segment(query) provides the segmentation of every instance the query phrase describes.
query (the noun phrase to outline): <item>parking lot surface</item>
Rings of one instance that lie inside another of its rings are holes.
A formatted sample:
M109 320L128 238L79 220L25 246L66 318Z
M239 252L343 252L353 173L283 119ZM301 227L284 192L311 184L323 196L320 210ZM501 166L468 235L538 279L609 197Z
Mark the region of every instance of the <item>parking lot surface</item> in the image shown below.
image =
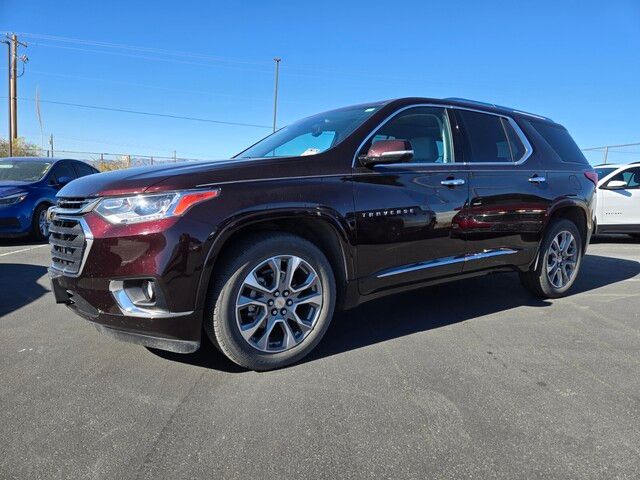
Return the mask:
M338 316L318 349L301 364L269 373L248 372L236 367L219 354L199 352L186 356L157 352L102 336L88 323L54 302L47 280L48 246L16 241L0 242L0 479L233 478L638 478L640 459L640 242L621 237L600 239L591 247L571 296L546 302L528 295L512 273L457 282L373 302Z

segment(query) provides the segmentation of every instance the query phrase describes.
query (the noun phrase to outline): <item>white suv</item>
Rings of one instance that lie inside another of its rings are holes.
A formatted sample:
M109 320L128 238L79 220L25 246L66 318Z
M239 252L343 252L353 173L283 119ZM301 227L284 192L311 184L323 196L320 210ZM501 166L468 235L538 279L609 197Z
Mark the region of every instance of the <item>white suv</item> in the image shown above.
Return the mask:
M596 166L595 170L598 176L598 186L596 216L597 225L596 233L621 233L628 234L636 238L640 238L640 161L631 164L617 165L604 165Z

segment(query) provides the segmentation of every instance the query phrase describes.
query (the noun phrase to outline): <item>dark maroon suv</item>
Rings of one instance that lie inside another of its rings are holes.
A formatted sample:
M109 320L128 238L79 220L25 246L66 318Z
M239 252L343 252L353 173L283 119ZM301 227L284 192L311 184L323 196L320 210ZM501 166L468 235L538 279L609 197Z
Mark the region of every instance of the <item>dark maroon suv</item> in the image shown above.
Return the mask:
M383 295L496 271L518 271L525 286L540 297L564 296L575 281L592 229L596 175L563 126L543 117L493 105L457 99L407 98L344 108L309 117L277 131L229 160L132 169L95 175L73 181L59 192L57 206L51 211L51 275L55 297L107 334L151 347L186 353L199 349L204 334L231 360L250 369L263 370L284 366L304 357L320 342L336 309L347 309Z

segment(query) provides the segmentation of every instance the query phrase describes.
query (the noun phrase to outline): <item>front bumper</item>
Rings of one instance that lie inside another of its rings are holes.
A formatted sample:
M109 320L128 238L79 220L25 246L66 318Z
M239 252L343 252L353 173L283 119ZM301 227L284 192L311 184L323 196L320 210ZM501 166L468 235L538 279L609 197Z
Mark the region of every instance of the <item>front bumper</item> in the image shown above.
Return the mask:
M195 311L179 313L171 313L166 316L150 315L146 317L139 315L130 315L106 312L95 307L87 298L92 298L95 294L81 286L81 282L77 279L61 275L57 270L49 268L49 273L52 289L56 303L64 304L81 317L93 323L98 330L120 340L165 350L181 353L190 353L196 351L200 345L200 331L202 311Z
M29 233L31 228L31 216L30 207L24 205L22 201L20 204L0 207L0 236L9 237L25 235Z
M93 211L81 216L85 239L82 260L78 271L67 272L55 267L49 269L53 292L57 303L63 303L80 316L93 323L97 329L118 339L160 349L183 353L193 352L199 348L201 338L203 305L196 305L201 276L209 246L211 226L184 217L137 225L110 225ZM162 302L146 308L125 291L125 283L151 279L157 288ZM51 238L51 242L61 241Z

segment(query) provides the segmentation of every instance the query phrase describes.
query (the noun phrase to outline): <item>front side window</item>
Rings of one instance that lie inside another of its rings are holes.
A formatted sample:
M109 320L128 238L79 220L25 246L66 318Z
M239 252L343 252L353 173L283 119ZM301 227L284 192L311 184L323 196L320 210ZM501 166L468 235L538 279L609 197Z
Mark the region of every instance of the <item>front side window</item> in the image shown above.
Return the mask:
M301 120L281 129L240 153L234 158L289 157L315 155L335 146L342 141L380 108L384 105L380 103L371 105L349 107L312 116Z
M462 148L464 161L475 163L511 163L522 158L525 150L522 143L508 121L497 115L488 114L465 110L456 110L456 117L463 136L463 143Z
M373 143L382 140L405 140L410 142L414 154L411 163L449 163L453 161L452 148L447 112L444 108L430 107L414 107L401 112L377 130L372 138L364 146L361 152L366 152Z
M627 183L627 189L636 189L640 188L640 167L636 168L632 168L622 171L615 175L610 179L608 183L612 181L623 181Z
M40 180L46 173L51 165L51 162L42 161L20 160L16 161L12 160L0 160L0 180L23 182L35 182Z
M61 183L61 179L65 178L72 179L76 179L76 174L71 165L67 162L62 162L55 165L52 174L52 176L56 183Z

